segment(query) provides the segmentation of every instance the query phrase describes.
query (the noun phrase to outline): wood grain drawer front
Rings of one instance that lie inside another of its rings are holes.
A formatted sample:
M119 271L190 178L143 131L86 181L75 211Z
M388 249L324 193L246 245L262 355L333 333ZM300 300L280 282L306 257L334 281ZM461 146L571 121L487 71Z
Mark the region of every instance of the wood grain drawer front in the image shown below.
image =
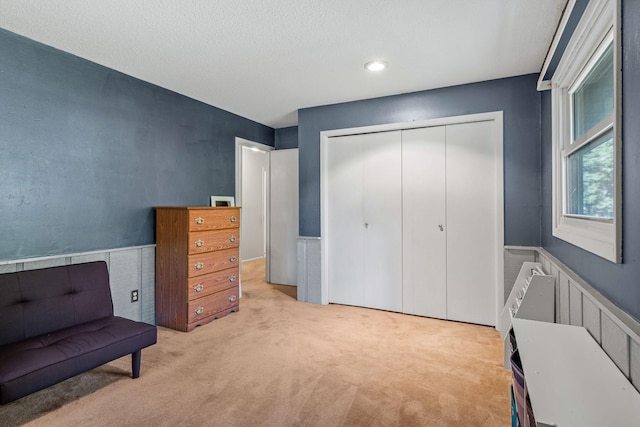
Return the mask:
M193 323L218 313L238 306L239 302L238 286L212 294L189 302L188 307L188 323Z
M233 268L220 271L209 275L199 276L188 280L188 299L191 300L205 296L226 289L237 286L239 282L239 268Z
M239 229L235 228L236 229L230 229L207 231L189 233L189 246L188 253L191 254L207 252L231 248L239 247L240 240L239 235Z
M189 215L189 231L201 231L231 228L240 228L240 213L239 208L217 208L215 209L205 209L201 210L195 209L189 210L188 217Z
M199 276L230 268L238 267L239 263L239 248L232 248L224 250L192 255L188 255L188 277L192 277Z

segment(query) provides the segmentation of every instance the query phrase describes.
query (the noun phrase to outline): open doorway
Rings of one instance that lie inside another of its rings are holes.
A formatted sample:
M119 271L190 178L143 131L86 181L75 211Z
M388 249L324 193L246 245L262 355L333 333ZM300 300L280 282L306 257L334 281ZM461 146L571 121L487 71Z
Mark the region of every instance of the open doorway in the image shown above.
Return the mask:
M268 146L239 138L236 138L236 199L237 205L242 207L241 212L241 233L240 258L242 262L266 258L268 235L269 177L269 154L273 147Z
M276 150L271 147L236 137L236 204L241 207L241 231L240 258L242 262L263 260L265 264L265 282L297 286L297 258L298 210L298 149Z

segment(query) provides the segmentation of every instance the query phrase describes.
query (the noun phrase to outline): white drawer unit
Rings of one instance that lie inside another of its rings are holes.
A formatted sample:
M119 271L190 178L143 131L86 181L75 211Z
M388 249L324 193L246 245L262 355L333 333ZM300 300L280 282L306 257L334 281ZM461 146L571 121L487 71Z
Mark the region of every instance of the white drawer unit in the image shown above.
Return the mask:
M505 368L510 369L510 357L514 349L518 349L532 411L535 417L536 427L594 427L607 426L634 427L640 425L640 395L629 381L584 327L567 325L555 323L555 296L556 278L546 274L538 262L524 262L501 314L499 321L499 330L505 342Z

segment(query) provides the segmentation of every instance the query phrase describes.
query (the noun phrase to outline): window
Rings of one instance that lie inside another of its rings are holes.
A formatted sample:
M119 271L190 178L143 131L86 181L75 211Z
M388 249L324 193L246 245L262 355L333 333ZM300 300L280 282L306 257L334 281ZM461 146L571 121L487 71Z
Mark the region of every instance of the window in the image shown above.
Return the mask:
M619 2L615 0L591 0L566 49L552 79L553 173L553 235L613 262L621 262L621 197L620 102L621 77L619 71Z
M614 213L614 188L613 134L611 129L600 137L566 157L566 181L565 190L566 204L565 215L571 215L612 220Z

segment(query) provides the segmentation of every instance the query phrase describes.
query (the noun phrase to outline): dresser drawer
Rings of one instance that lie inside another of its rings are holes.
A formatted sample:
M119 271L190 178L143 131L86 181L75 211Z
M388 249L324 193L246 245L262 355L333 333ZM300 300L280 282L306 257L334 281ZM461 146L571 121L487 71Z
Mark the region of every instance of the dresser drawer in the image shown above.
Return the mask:
M195 232L189 233L188 242L188 253L191 254L208 252L231 248L239 247L240 240L239 235L239 229L229 229Z
M232 248L224 250L192 255L188 255L188 277L193 277L211 273L222 270L237 267L239 264L239 248Z
M192 209L188 211L188 231L200 231L240 227L240 213L239 208L219 208L217 209L204 209L200 210L196 209Z
M237 286L239 282L239 270L237 267L210 274L188 279L188 300L192 300L198 298L232 287Z
M235 287L188 302L188 323L191 324L212 316L220 312L224 312L238 307L239 301L238 286Z

